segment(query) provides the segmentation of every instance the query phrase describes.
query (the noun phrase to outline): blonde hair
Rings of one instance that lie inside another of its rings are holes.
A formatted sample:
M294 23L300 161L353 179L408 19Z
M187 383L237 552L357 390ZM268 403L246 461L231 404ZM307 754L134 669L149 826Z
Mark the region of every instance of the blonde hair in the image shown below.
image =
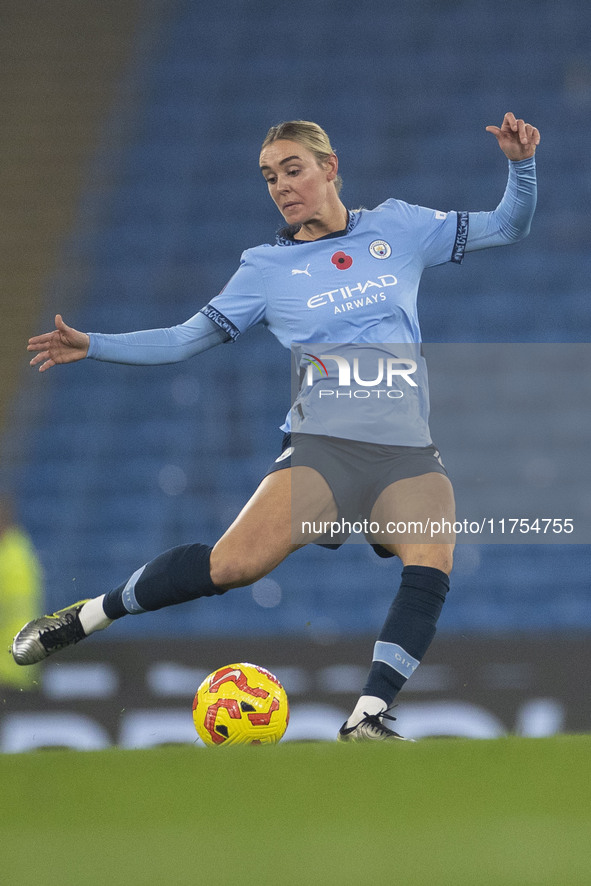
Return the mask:
M290 140L300 144L311 152L316 158L318 164L322 166L327 159L335 152L332 147L328 136L324 129L317 124L309 121L299 120L286 121L273 126L269 129L261 147L261 150L278 140ZM339 194L343 184L341 176L337 175L334 182L337 194Z

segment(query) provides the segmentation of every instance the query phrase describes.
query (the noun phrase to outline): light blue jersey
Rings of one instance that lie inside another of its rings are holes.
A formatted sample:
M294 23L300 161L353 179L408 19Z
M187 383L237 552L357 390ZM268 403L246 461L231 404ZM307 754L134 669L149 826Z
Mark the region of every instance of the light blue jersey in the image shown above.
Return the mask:
M287 349L295 343L317 342L418 342L420 338L417 304L418 288L423 268L453 260L461 261L467 240L468 214L438 212L391 199L374 209L351 212L348 228L342 235L309 242L289 240L282 236L274 247L266 244L244 251L239 268L222 292L201 311L220 326L227 319L226 331L234 338L256 323L264 323Z
M224 341L234 340L255 324L264 324L286 348L296 347L303 373L308 371L311 344L317 352L323 343L345 346L381 344L416 345L422 341L417 311L418 289L423 269L450 261L460 264L465 252L515 242L528 234L536 202L535 160L510 162L507 189L497 209L491 212L462 212L433 210L390 198L372 210L350 211L347 229L312 242L295 240L280 234L275 245L266 244L244 251L239 267L224 289L187 322L171 328L116 335L90 335L90 358L125 363L167 363L185 359ZM371 397L363 396L364 421L355 420L347 434L342 415L330 427L341 428L335 436L394 445L428 445L428 417L429 403L425 367L419 366L425 388L404 406L414 417L407 434L372 411ZM300 398L304 423L297 428L306 433L328 433L307 420L301 397L310 398L310 390L302 390ZM356 386L367 391L371 386L362 383ZM291 427L289 414L284 429Z
M319 358L321 367L310 385L304 384L282 427L284 431L323 435L388 445L429 446L429 402L426 371L422 365L421 386L365 387L355 380L354 360L377 364L368 371L375 378L381 351L374 347L375 361L367 344L394 343L409 344L421 341L416 297L423 268L462 258L467 240L468 214L427 209L391 199L374 209L350 212L348 228L342 235L306 243L281 238L276 246L259 246L243 253L240 267L221 294L203 309L203 313L235 337L256 323L264 323L284 346L293 348L296 371L305 370L309 379L310 354ZM346 385L339 384L337 360L351 367ZM321 343L334 343L324 349ZM326 358L325 351L336 356Z

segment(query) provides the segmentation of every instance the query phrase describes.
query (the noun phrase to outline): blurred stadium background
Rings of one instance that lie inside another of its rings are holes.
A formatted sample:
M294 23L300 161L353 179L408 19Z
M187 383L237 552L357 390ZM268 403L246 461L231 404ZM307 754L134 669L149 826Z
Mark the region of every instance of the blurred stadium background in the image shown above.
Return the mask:
M287 7L263 0L167 0L18 2L0 2L2 67L2 292L1 488L11 493L43 563L47 611L118 585L141 564L166 547L194 540L213 542L239 511L277 451L289 392L289 357L263 329L188 363L156 368L118 367L89 361L40 376L28 367L27 336L50 328L58 310L75 328L112 332L174 324L188 318L224 286L245 247L271 240L280 220L257 171L258 148L269 125L290 117L317 120L327 129L340 157L347 205L374 206L389 195L441 209L493 209L503 192L505 161L485 127L510 110L541 128L539 203L532 234L515 248L485 252L425 274L421 292L422 331L426 342L589 342L591 333L589 207L591 184L587 139L591 134L591 7L585 2L493 4L480 0L417 0L413 4L314 0ZM299 735L329 733L361 683L374 639L398 582L398 567L378 560L369 549L351 545L338 552L304 549L252 588L125 622L46 667L40 692L7 695L0 735L0 749L19 749L43 733L40 716L92 717L102 704L120 709L123 689L140 693L142 711L170 708L168 739L190 733L171 725L199 676L228 661L249 658L283 673L294 707L310 714ZM469 545L459 545L452 591L421 683L407 689L410 715L457 722L466 714L465 734L537 733L589 729L590 704L581 692L591 620L589 545ZM123 742L115 714L108 715L95 736ZM515 406L508 402L495 421L509 426ZM334 714L318 725L320 702ZM416 721L415 734L438 731ZM467 420L458 405L457 427Z

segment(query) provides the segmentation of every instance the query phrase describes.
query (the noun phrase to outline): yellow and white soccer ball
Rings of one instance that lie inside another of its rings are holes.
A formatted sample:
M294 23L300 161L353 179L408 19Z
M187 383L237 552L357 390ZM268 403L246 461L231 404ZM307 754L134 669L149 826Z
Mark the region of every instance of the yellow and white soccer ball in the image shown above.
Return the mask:
M198 735L207 746L250 744L275 744L283 737L289 721L289 705L286 691L276 677L266 669L250 663L237 663L220 668L209 675L198 688L193 704L193 719Z

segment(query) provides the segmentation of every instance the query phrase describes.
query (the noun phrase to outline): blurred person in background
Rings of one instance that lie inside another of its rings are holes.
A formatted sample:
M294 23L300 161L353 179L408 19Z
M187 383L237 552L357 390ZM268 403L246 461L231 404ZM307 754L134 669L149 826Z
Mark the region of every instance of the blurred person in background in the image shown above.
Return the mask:
M19 668L12 657L7 652L11 645L14 634L25 620L29 620L34 617L42 604L42 572L36 551L31 540L24 530L15 522L13 504L9 496L0 495L0 643L3 653L0 657L0 686L2 690L10 689L18 691L36 689L39 684L39 666L35 665L29 669Z

